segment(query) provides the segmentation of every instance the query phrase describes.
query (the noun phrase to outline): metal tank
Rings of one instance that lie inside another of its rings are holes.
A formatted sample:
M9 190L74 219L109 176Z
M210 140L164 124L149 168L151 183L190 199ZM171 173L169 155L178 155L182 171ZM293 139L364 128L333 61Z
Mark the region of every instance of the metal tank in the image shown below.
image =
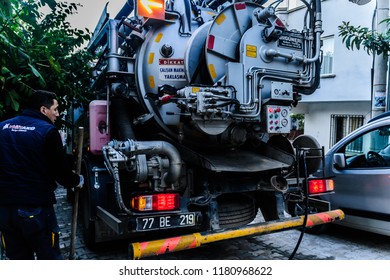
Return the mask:
M265 8L253 2L224 3L215 10L207 8L207 1L201 2L202 6L196 6L189 1L171 1L167 7L165 20L158 22L149 18L142 25L142 32L137 30L137 16L134 23L125 19L117 32L117 21L110 22L109 46L112 56L108 60L108 75L126 71L130 79L134 79L133 89L129 88L129 84L121 88L114 82L110 91L136 95L145 115L153 114L153 120L161 130L172 138L189 144L201 141L211 146L240 145L246 141L247 135L253 132L274 133L289 133L291 126L290 112L292 105L296 103L299 93L312 93L318 84L319 47L320 25L317 30L297 31L289 31L281 20L275 14L275 9L271 6ZM125 62L119 55L133 57Z

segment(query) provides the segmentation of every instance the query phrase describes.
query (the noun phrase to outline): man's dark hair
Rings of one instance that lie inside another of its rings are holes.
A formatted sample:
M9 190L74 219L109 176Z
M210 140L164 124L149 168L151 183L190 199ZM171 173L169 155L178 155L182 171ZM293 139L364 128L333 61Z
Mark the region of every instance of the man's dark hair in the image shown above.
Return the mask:
M26 107L31 109L40 110L41 106L46 106L44 107L50 108L54 103L54 99L56 99L56 94L53 92L51 92L43 90L35 90L30 97L27 104L26 103Z

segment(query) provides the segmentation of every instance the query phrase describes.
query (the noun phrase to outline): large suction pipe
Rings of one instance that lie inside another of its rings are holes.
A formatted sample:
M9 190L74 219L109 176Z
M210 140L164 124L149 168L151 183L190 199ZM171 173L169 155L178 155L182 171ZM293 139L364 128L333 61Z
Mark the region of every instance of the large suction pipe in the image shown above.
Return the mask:
M171 184L177 181L181 173L181 166L182 164L180 155L177 149L171 144L165 141L136 141L129 139L127 141L119 142L115 141L111 141L108 145L112 146L118 149L125 154L139 155L140 154L152 155L161 154L167 156L169 160L169 167L168 171L164 176L164 182L167 184Z
M162 154L167 156L169 160L169 167L168 171L164 176L164 180L166 184L171 184L177 181L180 175L181 171L181 166L182 164L180 155L177 149L171 144L167 142L163 141L136 141L136 151L134 151L135 155L137 153L150 155L158 154Z

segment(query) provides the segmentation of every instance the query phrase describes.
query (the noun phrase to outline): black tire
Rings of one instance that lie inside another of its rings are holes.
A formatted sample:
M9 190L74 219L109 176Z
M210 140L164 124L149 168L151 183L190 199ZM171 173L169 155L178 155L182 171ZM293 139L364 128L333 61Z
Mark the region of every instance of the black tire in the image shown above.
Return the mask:
M322 160L321 161L322 154L321 147L317 140L312 136L308 135L299 135L293 142L293 146L296 148L308 148L312 149L306 154L306 169L307 175L314 174L320 168ZM303 158L300 158L299 164L301 168L300 172L300 176L305 176L304 168L303 167L305 164L303 160Z
M218 198L218 208L219 224L221 228L230 228L245 225L251 222L255 219L256 215L256 210L254 201L250 198L246 196L242 195L226 195Z

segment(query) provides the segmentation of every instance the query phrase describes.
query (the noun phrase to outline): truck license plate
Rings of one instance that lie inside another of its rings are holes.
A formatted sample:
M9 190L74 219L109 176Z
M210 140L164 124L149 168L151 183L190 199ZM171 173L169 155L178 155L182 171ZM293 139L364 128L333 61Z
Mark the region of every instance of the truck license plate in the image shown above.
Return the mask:
M136 221L136 231L144 231L160 229L173 228L180 227L195 226L195 213L186 213L184 214L174 214L170 215L158 216L138 217Z

